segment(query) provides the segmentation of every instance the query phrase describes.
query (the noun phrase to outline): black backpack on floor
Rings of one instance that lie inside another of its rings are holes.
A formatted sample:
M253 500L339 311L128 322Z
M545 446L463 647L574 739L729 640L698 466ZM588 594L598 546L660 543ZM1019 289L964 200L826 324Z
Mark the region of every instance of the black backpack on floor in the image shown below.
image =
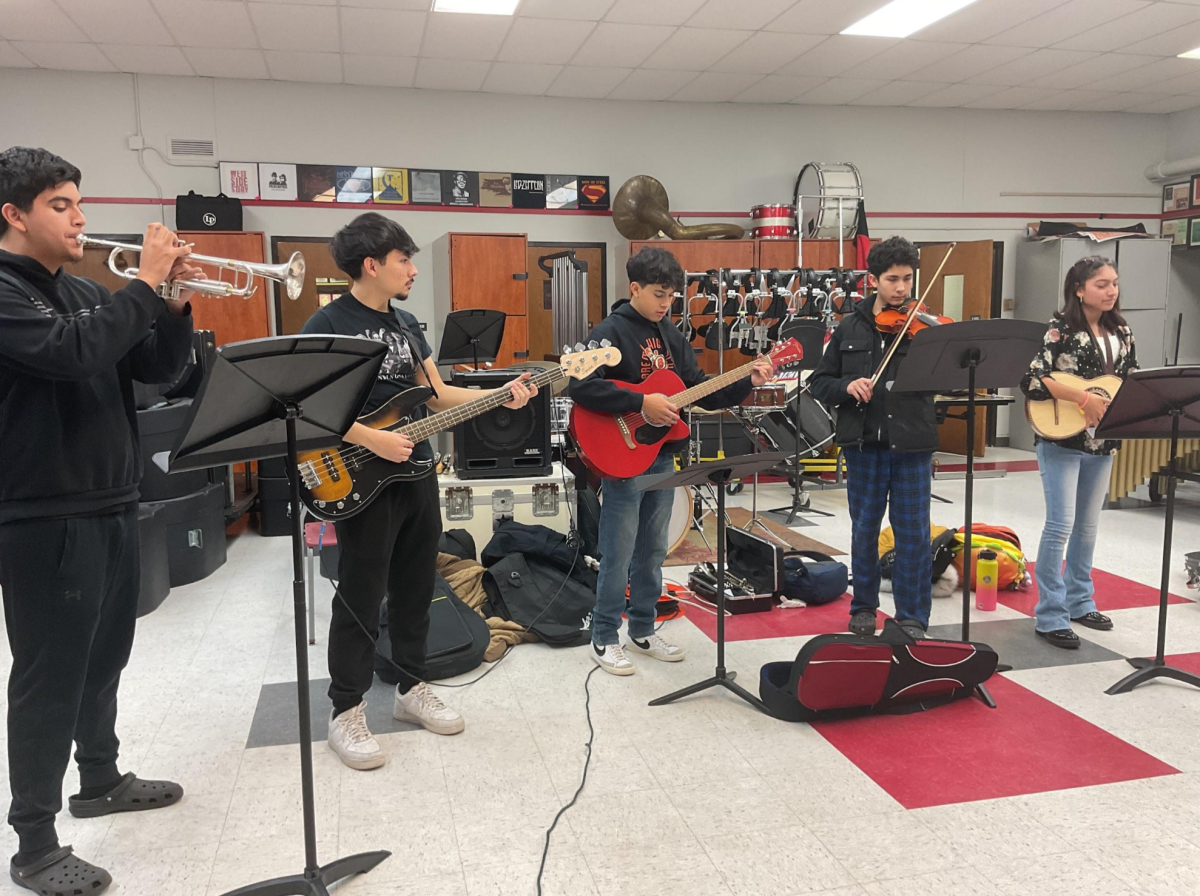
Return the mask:
M430 628L427 640L426 674L429 680L434 681L451 678L474 670L481 664L490 641L490 631L484 619L458 598L444 578L439 574L435 577L434 597L430 607ZM398 683L401 674L385 657L391 657L391 643L388 631L387 604L385 599L380 609L380 631L375 659L375 671L380 680L393 685Z

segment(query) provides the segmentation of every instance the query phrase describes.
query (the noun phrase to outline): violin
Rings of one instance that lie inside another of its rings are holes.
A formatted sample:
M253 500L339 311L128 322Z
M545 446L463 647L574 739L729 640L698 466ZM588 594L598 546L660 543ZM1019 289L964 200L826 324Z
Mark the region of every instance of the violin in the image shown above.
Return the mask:
M921 330L929 327L955 323L952 318L932 314L924 304L912 299L899 306L886 308L876 315L875 324L878 331L885 334L894 335L904 333L910 337ZM914 302L916 305L915 314L912 313Z

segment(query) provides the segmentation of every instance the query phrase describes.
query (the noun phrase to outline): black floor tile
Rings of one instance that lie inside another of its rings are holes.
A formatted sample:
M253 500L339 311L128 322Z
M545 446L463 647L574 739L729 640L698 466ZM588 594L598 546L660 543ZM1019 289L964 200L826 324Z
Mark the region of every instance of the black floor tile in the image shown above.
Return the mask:
M1122 655L1081 638L1079 650L1072 650L1055 647L1036 635L1033 618L1016 620L999 620L973 623L970 628L970 640L987 644L997 652L1000 663L1010 665L1016 670L1033 669L1057 666L1102 662L1123 659ZM933 638L958 639L961 634L961 626L957 624L932 626L927 632Z

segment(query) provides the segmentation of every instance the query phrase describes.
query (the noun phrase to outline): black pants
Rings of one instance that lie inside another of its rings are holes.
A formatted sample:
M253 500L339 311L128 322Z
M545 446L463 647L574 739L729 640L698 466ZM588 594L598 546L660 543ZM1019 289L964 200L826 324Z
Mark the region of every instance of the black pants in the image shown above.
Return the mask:
M336 525L339 550L339 592L351 609L334 595L328 654L331 682L329 693L336 715L357 705L372 684L380 605L386 592L388 603L388 627L393 662L415 679L401 676L399 690L406 693L418 680L424 678L430 607L433 595L438 540L442 529L437 478L431 475L419 480L394 483L386 487L364 511ZM368 639L353 617L357 616L373 635Z
M74 740L82 787L99 787L116 780L119 741L115 731L118 685L133 644L140 579L140 546L136 508L92 517L22 521L0 525L0 575L7 632L13 660L8 689L8 757L12 800L8 820L19 835L22 852L57 844L55 817L61 808L62 783Z

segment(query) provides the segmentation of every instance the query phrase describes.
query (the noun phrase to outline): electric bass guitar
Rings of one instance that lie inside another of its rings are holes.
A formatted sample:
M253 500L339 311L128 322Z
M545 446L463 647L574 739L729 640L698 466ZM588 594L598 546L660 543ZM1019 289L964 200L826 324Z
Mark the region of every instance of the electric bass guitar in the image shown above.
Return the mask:
M1079 405L1073 401L1051 398L1042 400L1026 399L1025 406L1026 417L1034 431L1044 438L1057 441L1069 438L1083 432L1087 427L1083 412ZM1071 374L1056 371L1048 375L1058 383L1079 389L1110 401L1114 398L1122 384L1121 378L1113 375L1101 375L1088 380Z
M429 460L414 460L398 463L384 459L362 446L344 443L338 448L299 453L298 462L302 502L317 519L335 522L352 517L370 504L384 486L394 481L420 478L430 473L433 462ZM399 393L373 412L356 421L374 429L400 432L418 444L434 435L486 413L512 400L511 394L504 388L492 391L454 408L419 419L413 419L413 412L432 396L429 387L416 386ZM621 353L605 341L585 349L581 344L576 352L562 355L557 368L536 372L529 381L541 391L569 377L579 379L586 377L600 367L619 364Z
M589 410L576 403L572 407L569 430L587 467L602 477L629 478L643 474L657 458L662 442L687 439L691 428L681 419L670 427L657 426L647 422L640 411L620 415ZM749 375L754 360L736 369L708 379L688 389L676 373L667 369L655 371L640 384L611 381L618 387L643 395L659 393L669 396L674 406L681 410ZM804 357L802 347L793 337L775 346L767 355L777 368L797 363Z

